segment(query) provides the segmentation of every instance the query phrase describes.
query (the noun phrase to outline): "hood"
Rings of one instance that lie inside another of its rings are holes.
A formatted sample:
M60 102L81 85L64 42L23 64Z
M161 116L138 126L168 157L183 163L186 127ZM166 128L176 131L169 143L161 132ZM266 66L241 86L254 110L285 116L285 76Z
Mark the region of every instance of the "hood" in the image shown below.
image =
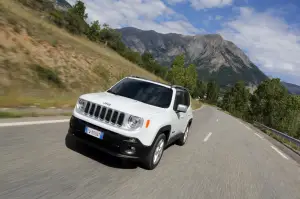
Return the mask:
M104 105L104 106L130 114L137 116L144 117L148 117L151 115L156 114L163 113L167 110L158 107L140 102L139 101L124 97L105 92L100 92L98 93L92 93L83 95L79 98L81 98L100 105Z

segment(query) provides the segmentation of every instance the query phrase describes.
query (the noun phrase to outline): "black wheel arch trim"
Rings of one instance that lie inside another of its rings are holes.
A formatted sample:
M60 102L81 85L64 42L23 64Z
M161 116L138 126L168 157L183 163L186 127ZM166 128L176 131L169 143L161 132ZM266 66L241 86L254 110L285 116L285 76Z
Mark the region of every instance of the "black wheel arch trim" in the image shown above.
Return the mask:
M193 121L193 118L192 118L188 121L188 125L191 126Z
M171 125L166 125L162 127L161 127L158 131L151 145L151 147L154 145L155 141L159 135L163 133L168 132L166 136L166 142L168 141L171 131Z

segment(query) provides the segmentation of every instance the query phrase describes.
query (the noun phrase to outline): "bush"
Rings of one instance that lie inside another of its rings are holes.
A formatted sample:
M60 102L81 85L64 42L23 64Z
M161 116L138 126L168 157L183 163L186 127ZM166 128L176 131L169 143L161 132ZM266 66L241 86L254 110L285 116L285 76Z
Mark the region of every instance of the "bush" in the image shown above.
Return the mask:
M48 82L54 84L59 87L63 87L63 84L57 72L49 68L46 68L36 64L32 66L34 71L35 71L37 75L40 79Z

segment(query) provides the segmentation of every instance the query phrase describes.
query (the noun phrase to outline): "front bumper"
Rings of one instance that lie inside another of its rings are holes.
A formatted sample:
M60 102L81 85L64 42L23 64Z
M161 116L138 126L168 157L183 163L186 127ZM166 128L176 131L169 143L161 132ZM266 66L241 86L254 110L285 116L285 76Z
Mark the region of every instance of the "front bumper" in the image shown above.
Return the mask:
M134 159L144 158L148 153L151 148L143 145L138 139L134 139L134 140L129 137L124 136L92 124L85 121L72 116L70 120L68 135L72 136L78 140L99 150L114 156L118 157ZM85 133L85 127L89 127L104 133L103 140L92 136ZM134 150L131 148L134 147Z

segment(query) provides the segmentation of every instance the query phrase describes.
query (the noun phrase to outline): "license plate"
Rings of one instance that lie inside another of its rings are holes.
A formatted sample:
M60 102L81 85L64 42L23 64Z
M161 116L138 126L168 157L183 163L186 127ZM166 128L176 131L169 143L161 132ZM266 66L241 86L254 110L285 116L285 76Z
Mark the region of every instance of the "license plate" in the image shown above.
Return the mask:
M93 136L102 140L104 135L104 133L100 131L87 127L85 127L85 133L87 133L89 135Z

